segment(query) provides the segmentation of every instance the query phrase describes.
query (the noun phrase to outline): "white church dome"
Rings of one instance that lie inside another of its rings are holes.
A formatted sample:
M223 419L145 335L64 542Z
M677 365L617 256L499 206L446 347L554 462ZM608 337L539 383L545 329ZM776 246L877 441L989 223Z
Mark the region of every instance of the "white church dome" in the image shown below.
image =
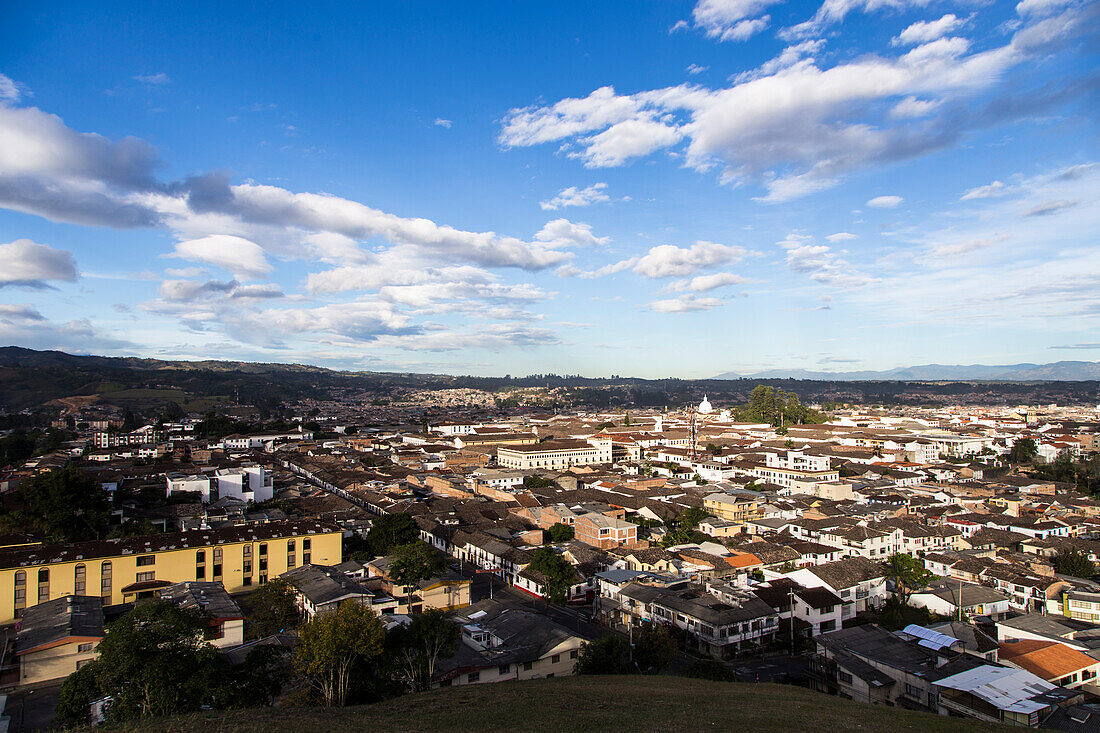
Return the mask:
M698 409L698 413L703 414L709 414L713 412L713 408L706 395L704 395L704 400L699 404Z

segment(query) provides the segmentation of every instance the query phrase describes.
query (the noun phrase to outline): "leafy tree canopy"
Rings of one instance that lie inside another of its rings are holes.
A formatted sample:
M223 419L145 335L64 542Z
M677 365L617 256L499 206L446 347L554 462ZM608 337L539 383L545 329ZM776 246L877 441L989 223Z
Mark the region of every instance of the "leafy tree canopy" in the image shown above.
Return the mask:
M387 638L387 644L391 649L401 675L411 691L421 691L429 689L439 660L452 657L458 648L460 633L458 625L442 610L431 609L413 617L411 625L396 627Z
M1075 548L1070 548L1057 554L1054 559L1055 570L1061 574L1087 579L1096 574L1096 567L1086 554Z
M529 569L539 573L545 577L548 602L561 603L565 601L569 589L576 577L576 571L563 556L548 547L541 547L535 550Z
M396 547L393 553L395 558L390 568L390 577L396 582L404 586L413 586L423 581L439 576L446 567L446 562L440 553L422 540Z
M385 634L380 618L371 609L353 602L344 601L335 610L319 613L299 628L300 642L295 652L295 664L298 670L308 678L327 706L344 706L349 683L354 665L359 661L373 659L382 653Z
M257 637L263 638L297 626L299 611L294 587L286 579L276 578L259 587L248 599L249 610L248 619L251 629Z
M568 526L560 523L556 523L549 528L546 533L549 537L550 542L555 543L565 542L571 540L575 537L575 532L574 528Z
M82 472L76 464L70 463L64 467L24 479L10 501L17 508L0 517L0 522L6 531L39 533L54 541L69 542L101 538L106 530L109 514L109 495L94 478Z
M384 514L372 520L372 527L367 536L367 542L371 552L376 556L382 556L390 554L396 547L413 543L419 539L419 530L411 515L404 513Z
M898 595L903 605L907 604L910 594L915 590L925 587L937 577L927 570L920 560L907 553L898 553L889 557L885 564L887 578L894 580Z

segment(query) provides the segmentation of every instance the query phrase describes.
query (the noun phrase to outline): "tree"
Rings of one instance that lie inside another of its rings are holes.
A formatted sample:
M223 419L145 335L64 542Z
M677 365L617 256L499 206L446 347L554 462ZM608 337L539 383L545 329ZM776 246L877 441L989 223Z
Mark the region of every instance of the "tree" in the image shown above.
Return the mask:
M535 474L531 474L524 477L523 484L524 487L530 489L546 488L554 486L556 484L551 480Z
M250 650L242 663L226 670L218 681L214 697L218 708L253 708L273 705L292 675L293 670L288 648L278 645L265 644L256 646Z
M1075 548L1069 548L1057 554L1054 559L1055 570L1060 574L1087 579L1096 574L1096 567L1086 554Z
M449 658L456 652L459 644L460 629L443 610L431 609L416 615L407 627L399 626L392 631L387 642L391 647L401 675L413 692L428 690L435 675L435 670L439 660Z
M433 548L426 543L421 541L411 543L397 547L394 551L395 558L390 567L389 574L391 579L406 587L414 586L422 581L439 576L446 567L446 563L442 556Z
M79 716L95 698L106 696L113 698L107 713L110 722L131 720L197 710L204 704L212 704L212 682L225 663L203 637L209 626L208 619L198 610L181 608L172 603L158 599L142 603L106 627L104 639L98 645L99 659L65 680L61 693L66 717Z
M626 638L616 634L609 634L595 640L583 643L580 650L575 668L576 674L587 675L618 675L631 673L633 668L630 662L630 645Z
M109 502L107 493L95 479L81 471L76 464L71 463L63 467L25 479L16 491L15 502L23 507L2 517L6 531L19 531L45 534L50 540L66 542L100 539L106 530L109 514Z
M666 668L672 661L677 651L677 644L664 626L645 625L635 628L633 634L633 659L638 671L645 674L657 674Z
M1035 440L1031 438L1024 438L1016 441L1010 450L1008 456L1010 463L1017 464L1030 463L1034 462L1038 454L1037 447Z
M100 683L100 661L93 661L81 667L75 672L66 677L59 693L55 716L55 724L71 727L84 727L89 723L90 704L104 695Z
M576 579L576 570L561 555L550 548L544 546L535 550L528 569L542 576L546 592L547 602L562 603L566 600L569 588L573 585Z
M281 578L276 578L259 587L250 597L248 603L250 610L248 617L249 624L256 635L261 638L284 631L295 626L299 619L299 612L295 590L288 580Z
M395 547L412 543L419 539L419 530L412 516L406 513L396 513L392 514L384 514L372 520L372 527L367 536L367 542L371 551L376 556L382 556L390 554Z
M546 533L549 537L549 541L553 543L565 542L574 539L575 535L575 529L560 523L556 523L549 528Z
M886 570L886 578L894 580L896 592L901 600L902 605L907 605L910 594L915 590L926 586L937 577L925 568L920 560L907 553L896 553L888 558L885 564Z
M382 653L385 633L380 619L371 609L353 602L345 601L334 610L317 614L299 629L300 642L295 653L295 664L321 695L326 706L344 706L351 672L357 661L374 659Z

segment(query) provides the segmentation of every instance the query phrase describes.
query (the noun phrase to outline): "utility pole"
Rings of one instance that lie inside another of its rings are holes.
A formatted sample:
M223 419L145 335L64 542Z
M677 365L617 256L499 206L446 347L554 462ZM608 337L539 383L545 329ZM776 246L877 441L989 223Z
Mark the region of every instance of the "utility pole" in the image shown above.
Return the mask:
M790 632L791 656L793 657L795 653L795 645L794 624L795 616L794 597L793 586L789 587L790 617Z

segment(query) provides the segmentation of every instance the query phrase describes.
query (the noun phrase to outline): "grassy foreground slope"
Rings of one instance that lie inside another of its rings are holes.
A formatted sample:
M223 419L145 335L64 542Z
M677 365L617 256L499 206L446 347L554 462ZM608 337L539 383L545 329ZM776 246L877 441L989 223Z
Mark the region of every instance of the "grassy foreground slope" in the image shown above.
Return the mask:
M677 731L726 730L756 733L859 731L863 733L918 731L922 733L1007 731L1001 726L852 702L795 687L769 684L722 683L663 676L571 677L469 686L408 696L370 706L339 708L281 708L194 714L108 728L115 731L228 732L317 730L326 732L357 731L385 732L462 730L479 731L584 730Z

